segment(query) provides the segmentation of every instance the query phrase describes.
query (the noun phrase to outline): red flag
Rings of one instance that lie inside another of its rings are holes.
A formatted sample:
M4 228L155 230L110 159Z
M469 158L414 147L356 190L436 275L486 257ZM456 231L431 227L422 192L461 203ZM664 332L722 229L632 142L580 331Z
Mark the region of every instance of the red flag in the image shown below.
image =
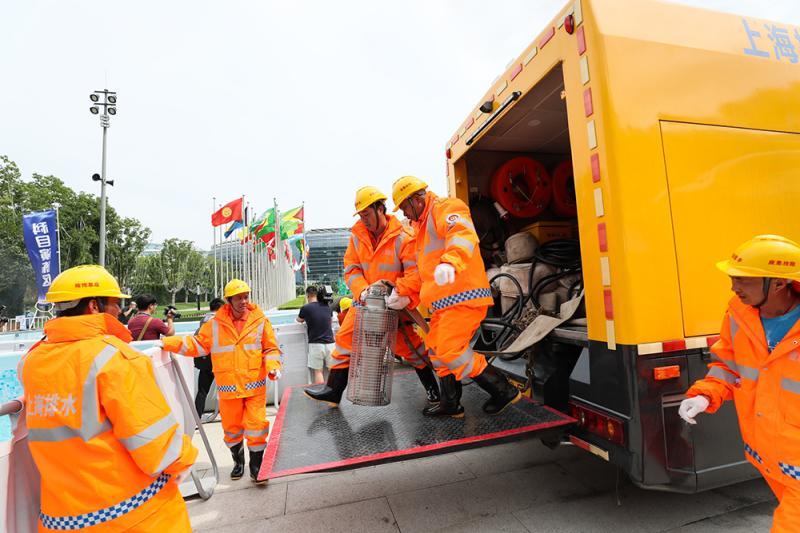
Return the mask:
M218 226L239 220L243 220L242 213L242 205L243 199L239 198L226 204L211 216L211 222L214 227Z

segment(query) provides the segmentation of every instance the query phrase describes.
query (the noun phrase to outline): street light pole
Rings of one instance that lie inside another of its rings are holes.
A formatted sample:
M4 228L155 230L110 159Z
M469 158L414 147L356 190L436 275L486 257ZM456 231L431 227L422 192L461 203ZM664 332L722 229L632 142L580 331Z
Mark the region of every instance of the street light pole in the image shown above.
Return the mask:
M99 264L104 267L105 263L106 233L106 184L114 186L113 180L106 180L106 159L107 131L110 126L110 119L109 115L115 115L117 98L116 92L105 89L102 91L95 91L89 96L93 104L90 108L91 114L99 114L101 105L103 108L103 112L99 119L103 130L102 153L101 174L92 176L93 181L101 181L100 209L99 248ZM99 102L102 94L103 102Z
M109 124L108 116L104 114L101 118L101 123L103 131L102 152L101 177L100 217L99 244L99 264L104 267L105 263L106 231L106 154L107 132Z

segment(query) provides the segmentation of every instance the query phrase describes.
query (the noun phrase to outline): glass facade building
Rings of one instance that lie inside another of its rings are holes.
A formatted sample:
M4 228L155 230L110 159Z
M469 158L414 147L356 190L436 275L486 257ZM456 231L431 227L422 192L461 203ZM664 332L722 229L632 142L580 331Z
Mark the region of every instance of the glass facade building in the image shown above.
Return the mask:
M335 285L337 281L343 278L343 258L349 242L350 234L350 228L327 228L309 230L305 233L309 249L308 262L308 281L316 283L327 283ZM299 280L302 281L302 273Z

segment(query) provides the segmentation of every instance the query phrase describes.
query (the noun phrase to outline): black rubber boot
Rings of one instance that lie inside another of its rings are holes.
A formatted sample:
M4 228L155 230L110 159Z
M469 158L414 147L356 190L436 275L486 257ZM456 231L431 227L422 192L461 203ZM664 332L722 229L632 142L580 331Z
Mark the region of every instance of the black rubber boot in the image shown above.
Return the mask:
M231 472L231 479L236 480L240 479L243 476L245 464L245 459L243 443L239 443L230 448L230 449L234 462L234 466Z
M420 369L415 367L415 370L419 379L425 389L428 402L434 404L440 402L440 395L438 383L432 369L426 366Z
M441 395L439 403L425 408L422 415L429 416L449 416L453 418L464 418L464 408L460 405L461 391L461 384L456 378L451 374L440 379Z
M494 415L498 414L511 404L515 403L521 399L521 393L508 381L506 377L491 365L488 365L484 371L479 375L474 377L473 381L491 395L490 399L483 405L483 409L487 414Z
M259 481L258 478L259 471L262 463L264 450L259 451L249 451L249 464L250 476L253 481L257 484L266 483L267 479Z
M304 389L305 395L315 400L325 402L334 407L338 406L346 386L347 388L349 368L335 369L330 370L327 383L323 385L318 385Z

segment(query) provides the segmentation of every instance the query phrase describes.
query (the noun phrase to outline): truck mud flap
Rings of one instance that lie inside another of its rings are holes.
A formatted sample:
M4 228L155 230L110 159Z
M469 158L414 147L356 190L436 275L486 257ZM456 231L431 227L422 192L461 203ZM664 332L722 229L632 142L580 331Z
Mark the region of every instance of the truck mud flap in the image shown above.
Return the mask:
M488 396L474 384L464 386L462 400L466 413L462 419L424 417L421 412L427 404L424 391L414 372L395 372L391 404L383 407L355 406L344 398L338 408L307 398L299 386L286 389L268 442L259 476L260 480L278 478L295 474L346 469L450 452L466 448L489 445L561 431L575 422L572 418L539 403L524 398L497 416L488 416L481 409Z

